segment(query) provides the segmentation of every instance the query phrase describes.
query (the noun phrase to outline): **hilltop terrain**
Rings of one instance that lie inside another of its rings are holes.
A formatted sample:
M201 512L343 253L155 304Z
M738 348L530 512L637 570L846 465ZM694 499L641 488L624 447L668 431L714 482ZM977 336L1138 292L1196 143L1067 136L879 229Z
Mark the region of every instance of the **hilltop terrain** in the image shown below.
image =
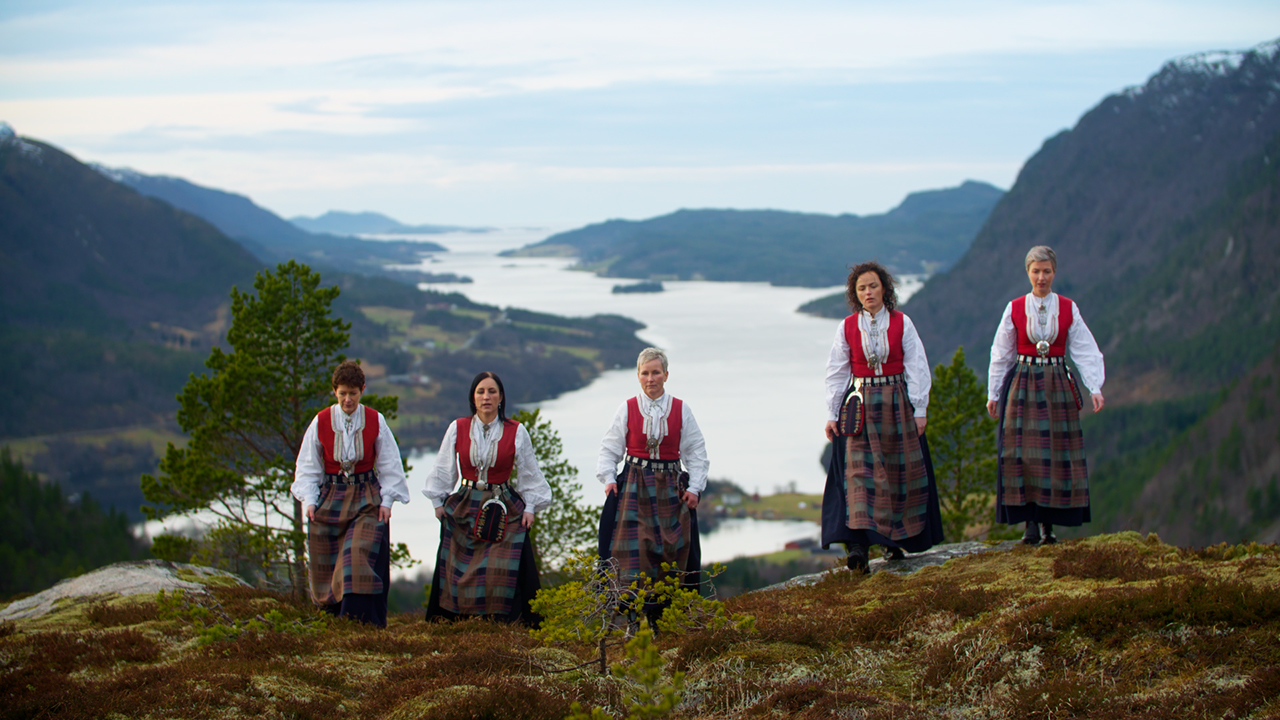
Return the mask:
M1097 718L1169 720L1210 717L1268 718L1280 713L1280 550L1275 546L1218 546L1193 552L1127 532L1045 547L984 552L902 576L886 571L860 577L839 569L814 584L748 593L726 601L729 611L754 615L754 628L660 635L661 681L684 672L684 697L671 718L831 717L841 712L864 718ZM619 716L634 685L624 678L600 676L589 663L593 648L571 644L544 644L520 629L485 621L427 624L417 614L394 617L385 632L329 619L281 595L225 584L160 605L148 595L67 600L52 614L0 625L0 718L223 718L227 717L368 718L564 718L574 700ZM203 582L194 572L178 570L182 582ZM185 607L187 602L206 608L199 616Z
M851 264L867 259L877 259L900 273L928 273L948 267L963 254L1003 192L989 184L969 181L956 188L912 193L899 206L882 215L824 215L766 210L681 210L666 216L640 221L614 220L555 235L515 252L511 255L570 255L578 258L577 268L597 272L600 276L646 279L699 279L723 281L767 281L774 285L825 286L842 284Z

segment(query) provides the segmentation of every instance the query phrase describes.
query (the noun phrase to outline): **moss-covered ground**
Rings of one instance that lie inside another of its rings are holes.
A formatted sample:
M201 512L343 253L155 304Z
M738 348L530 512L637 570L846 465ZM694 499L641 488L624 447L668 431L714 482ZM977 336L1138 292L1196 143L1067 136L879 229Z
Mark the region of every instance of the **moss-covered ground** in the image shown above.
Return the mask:
M1028 718L1280 718L1280 547L1252 545L1183 550L1130 532L1037 547L967 556L908 575L831 573L815 585L750 593L728 600L731 611L755 615L755 630L717 630L659 637L667 673L685 671L685 696L677 717ZM81 606L58 622L0 625L0 718L563 718L574 700L622 716L623 680L601 677L590 667L558 672L591 658L590 647L544 646L520 629L482 621L427 625L416 616L394 617L385 632L315 616L310 608L278 595L249 589L213 588L222 611L241 620L274 612L313 624L314 633L250 631L234 639L201 645L194 623L159 618L156 602L118 602Z

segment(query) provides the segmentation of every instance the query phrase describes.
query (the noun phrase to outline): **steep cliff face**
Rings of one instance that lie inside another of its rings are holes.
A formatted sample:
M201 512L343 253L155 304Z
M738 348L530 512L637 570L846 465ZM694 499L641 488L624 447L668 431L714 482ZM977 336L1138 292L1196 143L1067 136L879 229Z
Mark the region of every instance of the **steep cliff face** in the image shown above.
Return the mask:
M950 271L931 280L906 306L931 353L947 353L964 344L975 365L983 365L1002 305L1029 289L1022 262L1028 247L1051 244L1059 255L1058 291L1077 300L1108 358L1109 399L1141 401L1203 391L1206 383L1214 387L1255 365L1270 351L1270 344L1236 342L1237 334L1275 336L1280 326L1277 251L1280 246L1276 165L1280 160L1280 44L1279 40L1242 53L1208 53L1170 62L1143 86L1107 98L1081 118L1076 127L1052 138L1026 163L1015 184L997 206L967 253Z

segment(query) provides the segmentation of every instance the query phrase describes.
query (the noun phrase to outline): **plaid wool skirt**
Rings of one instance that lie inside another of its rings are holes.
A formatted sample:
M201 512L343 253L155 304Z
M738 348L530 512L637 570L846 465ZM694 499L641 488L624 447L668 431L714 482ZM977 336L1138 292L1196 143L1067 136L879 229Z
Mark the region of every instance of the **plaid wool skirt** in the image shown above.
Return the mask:
M527 531L521 526L525 503L517 491L503 484L489 486L484 489L464 486L446 499L437 572L439 580L439 606L444 611L459 615L491 615L506 616L511 614L517 594L521 557L526 545ZM502 501L507 509L505 536L498 542L489 542L473 538L472 533L478 511L486 501L495 497Z
M662 565L667 564L683 574L681 582L685 587L699 587L700 554L696 515L681 499L681 494L686 488L680 487L679 472L657 471L626 462L618 477L616 494L607 498L601 521L600 554L602 558L612 557L618 561L620 580L629 584L642 575L657 579L663 576Z
M864 386L861 390L865 411L864 430L860 435L846 438L844 479L847 508L847 527L856 530L869 530L891 540L897 541L920 535L928 525L930 502L933 494L921 444L905 382L881 386Z
M1089 519L1088 473L1078 410L1066 366L1017 363L1006 379L999 407L997 487L997 521L1008 523L1030 521L1076 526ZM1017 508L1036 508L1035 513Z
M341 603L345 595L378 595L384 593L389 579L379 574L379 558L389 550L388 524L377 521L381 502L380 485L375 479L359 483L325 482L313 520L308 523L309 581L312 598L318 604L326 606Z

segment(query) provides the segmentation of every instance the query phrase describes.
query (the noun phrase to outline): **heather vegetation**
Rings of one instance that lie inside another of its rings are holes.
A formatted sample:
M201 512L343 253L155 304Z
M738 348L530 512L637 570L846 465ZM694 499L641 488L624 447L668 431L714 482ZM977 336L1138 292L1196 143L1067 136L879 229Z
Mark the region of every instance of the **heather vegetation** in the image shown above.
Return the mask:
M669 633L609 651L610 674L600 675L595 648L580 642L538 638L523 629L477 620L446 624L425 624L417 614L393 617L387 631L374 630L320 615L286 596L249 588L220 588L186 598L208 610L163 610L154 598L67 605L46 618L5 624L0 639L0 718L58 717L533 718L565 718L574 704L616 716L661 717L670 705L669 717L828 717L842 713L868 718L1265 718L1280 712L1280 547L1249 544L1183 550L1133 532L1045 546L975 554L908 575L829 573L814 584L748 593L725 601L726 613L752 616L755 622ZM238 628L234 635L215 639L208 628L220 624ZM636 714L645 697L653 714Z

